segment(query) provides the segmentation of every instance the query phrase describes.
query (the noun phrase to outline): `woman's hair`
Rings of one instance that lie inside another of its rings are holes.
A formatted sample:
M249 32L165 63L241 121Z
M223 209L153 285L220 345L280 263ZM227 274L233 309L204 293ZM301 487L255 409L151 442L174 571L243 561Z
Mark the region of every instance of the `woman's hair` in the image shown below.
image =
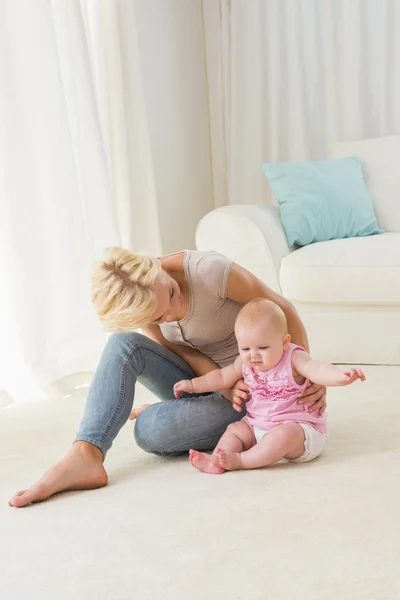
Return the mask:
M160 261L145 253L136 254L126 249L116 247L106 248L103 260L96 263L92 277L92 301L105 331L123 332L136 330L149 324L156 308L157 300L153 287L159 274L162 270Z

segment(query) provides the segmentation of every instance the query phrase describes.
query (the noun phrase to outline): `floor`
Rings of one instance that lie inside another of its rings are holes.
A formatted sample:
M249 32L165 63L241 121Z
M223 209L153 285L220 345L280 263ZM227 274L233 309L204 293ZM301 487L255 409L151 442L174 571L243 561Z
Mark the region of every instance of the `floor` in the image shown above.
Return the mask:
M325 456L307 465L279 465L271 469L211 476L194 471L186 457L165 460L142 452L133 442L131 422L123 429L106 461L111 485L100 490L62 494L45 503L18 510L7 507L6 500L16 490L32 482L67 449L81 414L86 390L82 388L64 400L57 398L11 407L0 412L1 455L0 460L0 599L5 600L91 600L188 600L220 599L241 600L379 600L400 598L400 367L366 367L367 382L329 391L330 438ZM149 397L142 389L140 396L144 401Z

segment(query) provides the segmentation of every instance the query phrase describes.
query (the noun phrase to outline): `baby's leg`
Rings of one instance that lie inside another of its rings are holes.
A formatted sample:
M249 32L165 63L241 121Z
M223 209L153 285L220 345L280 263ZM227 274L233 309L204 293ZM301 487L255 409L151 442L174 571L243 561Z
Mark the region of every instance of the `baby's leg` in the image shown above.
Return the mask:
M296 423L289 423L276 426L266 434L258 444L243 452L229 450L222 448L217 448L220 466L226 470L249 469L269 466L277 462L283 458L290 460L294 460L301 457L304 453L304 446L305 436L302 427Z
M255 440L252 428L243 420L229 425L217 445L212 455L194 450L189 450L189 456L191 464L200 471L212 474L222 474L226 469L220 465L219 453L222 449L232 453L240 453L250 448L255 444Z

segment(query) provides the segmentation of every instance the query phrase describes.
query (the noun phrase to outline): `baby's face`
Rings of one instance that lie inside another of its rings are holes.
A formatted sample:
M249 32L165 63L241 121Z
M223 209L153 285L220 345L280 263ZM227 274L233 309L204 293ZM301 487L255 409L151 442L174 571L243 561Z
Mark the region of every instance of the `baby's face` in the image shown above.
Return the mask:
M257 370L264 371L269 369L278 364L282 357L288 336L283 336L281 330L276 330L261 323L254 325L243 324L237 323L235 330L238 343L240 357L245 365Z

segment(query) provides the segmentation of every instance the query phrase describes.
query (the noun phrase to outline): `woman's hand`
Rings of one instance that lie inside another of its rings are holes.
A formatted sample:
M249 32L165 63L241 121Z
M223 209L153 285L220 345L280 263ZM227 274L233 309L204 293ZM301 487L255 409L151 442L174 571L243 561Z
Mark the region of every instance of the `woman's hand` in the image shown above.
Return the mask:
M232 404L234 409L238 412L242 412L244 403L248 399L249 385L245 384L243 379L239 379L236 383L234 387L230 389L220 390L219 393L225 398L229 400Z
M311 404L307 411L310 413L316 411L321 415L325 412L326 408L326 386L322 386L314 383L306 389L303 394L298 401L298 404Z

